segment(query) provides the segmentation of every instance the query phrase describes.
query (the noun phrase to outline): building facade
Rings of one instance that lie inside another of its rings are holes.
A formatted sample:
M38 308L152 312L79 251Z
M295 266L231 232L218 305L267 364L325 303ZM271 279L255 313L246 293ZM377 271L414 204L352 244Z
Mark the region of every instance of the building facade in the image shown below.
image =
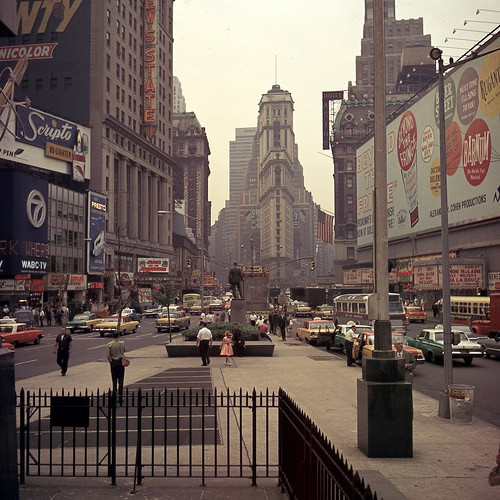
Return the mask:
M16 54L25 54L29 63L15 97L19 102L28 97L34 106L90 127L93 146L90 161L89 189L107 198L105 265L104 278L95 278L106 283L104 300L114 300L116 267L133 275L146 296L154 281L167 276L164 265L158 271L139 269L140 259L161 258L166 262L173 257L172 219L158 216L159 209L173 206L173 178L176 165L173 156L172 110L173 92L172 60L173 54L173 0L128 1L90 0L74 3L71 9L60 10L55 2L42 8L35 2L29 12L25 1L17 1L17 37L0 39L0 44L6 51L1 63L8 66Z

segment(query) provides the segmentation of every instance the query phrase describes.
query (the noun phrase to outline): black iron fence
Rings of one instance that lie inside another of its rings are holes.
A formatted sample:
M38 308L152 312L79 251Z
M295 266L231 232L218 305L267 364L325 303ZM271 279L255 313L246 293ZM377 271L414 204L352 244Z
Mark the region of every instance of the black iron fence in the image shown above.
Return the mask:
M59 394L21 391L18 397L19 419L19 468L21 485L25 480L25 476L108 476L115 485L117 476L135 477L139 485L145 476L200 477L203 485L206 477L248 477L256 484L257 477L277 477L277 415L278 399L275 393L214 392L205 390L184 392L169 389L144 391L125 391L122 404L117 404L111 393Z
M283 489L294 499L300 500L323 499L327 500L332 499L340 500L377 499L376 494L372 494L371 490L360 477L347 463L311 420L289 397L284 391L279 390L279 481Z
M182 477L199 478L204 486L206 478L224 477L249 478L255 486L258 478L277 478L283 489L294 499L377 499L370 490L311 421L281 388L278 395L273 392L219 392L215 390L183 391L166 389L126 391L120 405L110 393L46 393L21 390L17 398L18 413L19 479L23 485L27 476L109 477L114 485L117 477L133 477L137 485L146 477Z

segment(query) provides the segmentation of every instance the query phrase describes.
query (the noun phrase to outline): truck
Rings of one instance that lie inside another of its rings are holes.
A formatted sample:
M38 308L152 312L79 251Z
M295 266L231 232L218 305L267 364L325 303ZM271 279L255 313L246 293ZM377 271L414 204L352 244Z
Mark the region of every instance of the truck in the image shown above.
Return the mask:
M500 335L500 293L490 294L489 319L473 320L470 326L471 329L477 337L487 337L494 338Z
M305 302L313 309L316 309L318 306L326 304L327 298L326 288L316 287L295 287L291 289L291 299L296 301Z

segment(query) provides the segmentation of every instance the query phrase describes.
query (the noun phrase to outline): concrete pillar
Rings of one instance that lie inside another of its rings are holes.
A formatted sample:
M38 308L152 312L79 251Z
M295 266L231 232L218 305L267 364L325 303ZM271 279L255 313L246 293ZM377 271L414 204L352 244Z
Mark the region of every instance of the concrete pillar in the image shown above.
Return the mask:
M0 399L2 403L0 405L0 440L2 443L2 453L0 453L0 498L9 499L18 499L19 495L17 469L17 444L16 421L16 405L14 361L14 352L6 349L0 349Z
M246 300L242 299L233 299L231 302L231 322L234 323L236 322L242 325L244 325L247 323L246 314L247 307Z

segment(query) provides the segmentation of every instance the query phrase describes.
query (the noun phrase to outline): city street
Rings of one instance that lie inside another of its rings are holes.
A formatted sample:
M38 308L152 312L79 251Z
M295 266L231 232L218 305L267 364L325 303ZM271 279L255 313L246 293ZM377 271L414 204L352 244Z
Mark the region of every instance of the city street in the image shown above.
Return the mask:
M474 360L471 366L466 367L461 359L453 362L453 383L471 385L475 387L474 398L474 415L496 426L500 424L500 401L492 387L492 381L500 380L500 360L493 357L489 359L483 358ZM53 352L55 338L59 331L59 326L44 327L45 336L39 345L24 345L15 350L16 381L36 376L40 376L58 369ZM105 347L111 337L101 337L96 333L73 334L73 350L70 358L68 374L72 368L80 364L95 361L105 361ZM437 400L444 387L444 373L443 364L426 363L417 367L414 379L414 389ZM161 345L169 342L169 333L156 333L155 319L143 319L137 333L123 336L128 352L153 344ZM415 337L421 329L434 327L431 323L409 325L408 334ZM172 341L180 338L182 333L172 331ZM330 351L332 356L344 357L339 351ZM191 321L191 325L196 325L198 320L196 316ZM295 333L289 333L289 339L295 339ZM301 319L295 322L295 327L302 323Z

